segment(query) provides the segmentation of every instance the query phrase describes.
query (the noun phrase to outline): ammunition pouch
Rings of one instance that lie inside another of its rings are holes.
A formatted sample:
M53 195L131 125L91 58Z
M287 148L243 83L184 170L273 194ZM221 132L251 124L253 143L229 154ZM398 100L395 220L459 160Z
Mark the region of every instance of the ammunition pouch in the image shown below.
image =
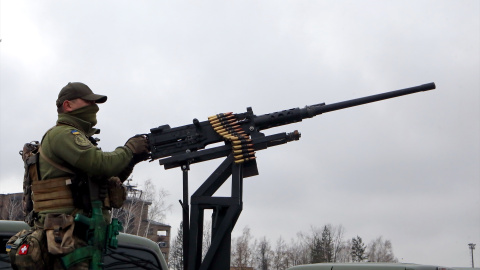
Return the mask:
M46 248L45 237L43 230L39 229L35 230L32 229L28 230L22 230L9 239L6 245L12 268L18 270L43 270L48 268L48 260Z
M121 208L127 196L127 190L125 186L123 186L121 180L117 177L110 177L107 182L108 186L108 202L110 207L113 208Z
M47 245L49 253L55 255L60 255L67 254L71 252L75 249L75 241L73 235L75 224L73 216L64 214L47 214L45 218L44 225L44 229L46 233Z

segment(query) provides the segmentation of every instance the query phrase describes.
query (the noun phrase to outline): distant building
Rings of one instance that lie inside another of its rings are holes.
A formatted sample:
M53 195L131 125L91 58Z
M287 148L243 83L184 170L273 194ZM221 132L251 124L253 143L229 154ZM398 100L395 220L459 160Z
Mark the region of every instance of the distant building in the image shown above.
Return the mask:
M151 222L147 237L158 244L164 256L166 261L168 262L169 253L170 249L170 234L171 226L161 223L153 221L151 221Z

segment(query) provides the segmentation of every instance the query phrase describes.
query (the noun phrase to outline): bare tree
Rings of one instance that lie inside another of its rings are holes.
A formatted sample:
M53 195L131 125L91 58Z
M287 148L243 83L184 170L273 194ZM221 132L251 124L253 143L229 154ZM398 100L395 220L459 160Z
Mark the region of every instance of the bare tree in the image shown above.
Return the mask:
M8 197L8 202L6 208L7 212L7 216L6 219L9 220L22 220L23 218L22 203L22 199L21 195L17 195L13 194Z
M296 242L292 239L289 245L286 245L285 256L285 264L286 268L288 268L299 264L298 261L299 261L301 257L300 253L298 249L299 248Z
M336 262L351 262L352 260L352 254L351 256L352 248L352 244L351 240L347 240L343 242L343 245L339 252L336 255Z
M332 236L332 241L333 255L332 262L338 262L339 256L340 252L341 253L342 249L345 249L345 243L343 239L345 230L343 226L341 225L334 226L330 225L327 225L330 227L330 231Z
M239 268L240 270L245 269L253 265L253 253L254 247L250 244L251 236L250 232L250 228L245 227L241 236L232 241L232 247L231 266Z
M156 187L150 179L145 181L145 185L143 194L142 207L143 208L145 203L151 203L147 215L147 224L145 229L144 236L148 235L150 225L152 221L157 221L161 222L165 220L167 212L171 210L173 204L168 204L166 198L170 195L169 192L162 188L157 189ZM140 222L137 231L137 236L140 228ZM154 195L157 194L157 196Z
M307 264L311 262L310 250L312 241L310 237L302 232L298 232L297 235L297 239L298 239L295 243L295 250L296 254L298 254L297 259L298 261L294 263L296 264L295 265L303 264Z
M136 218L141 218L141 214L138 213L142 203L140 199L136 197L127 197L127 201L118 211L112 212L112 216L119 219L122 224L123 228L123 232L131 234L135 234L136 230L135 229Z
M307 264L309 261L308 256L309 248L308 250L308 245L305 245L301 239L297 239L297 240L292 239L292 240L289 246L287 246L288 267L290 267L302 264Z
M287 256L287 247L285 242L281 236L277 241L273 259L273 269L278 270L283 270L287 268L287 264L288 260Z
M394 255L392 245L389 239L384 241L382 236L380 236L369 244L367 253L368 261L371 262L398 262Z
M151 222L149 217L150 217L152 211L154 210L153 207L148 207L149 204L151 206L155 191L155 187L151 181L150 179L149 179L145 181L145 186L141 192L140 191L139 202L138 202L140 209L139 211L140 215L140 219L137 223L137 228L136 235L140 235L140 230L142 223L143 214L144 212L144 208L148 208L147 219L147 227L144 231L144 236L148 236L148 230L150 223Z
M273 252L270 245L269 241L267 241L266 237L263 237L258 243L256 251L255 261L256 260L257 269L262 270L269 270L271 266L272 262Z

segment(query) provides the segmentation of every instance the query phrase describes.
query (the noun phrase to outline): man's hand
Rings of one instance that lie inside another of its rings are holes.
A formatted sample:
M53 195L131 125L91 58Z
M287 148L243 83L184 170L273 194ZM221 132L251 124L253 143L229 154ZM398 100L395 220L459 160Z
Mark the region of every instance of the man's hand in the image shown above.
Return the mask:
M127 180L128 176L132 173L135 165L139 162L147 160L150 156L149 144L147 138L147 136L143 135L136 135L128 140L124 145L129 148L133 152L133 157L129 164L119 173L118 177L122 183Z
M135 155L141 154L149 152L148 147L148 142L145 135L137 135L133 137L132 137L126 142L125 146L127 146L132 152Z
M107 180L108 186L109 202L111 207L114 208L121 208L121 207L126 199L127 193L126 187L122 185L122 184L121 180L117 177L112 177Z
M135 161L137 163L141 161L147 160L149 157L149 144L146 136L144 135L136 135L128 140L125 145L127 147L131 150L133 154L133 158Z

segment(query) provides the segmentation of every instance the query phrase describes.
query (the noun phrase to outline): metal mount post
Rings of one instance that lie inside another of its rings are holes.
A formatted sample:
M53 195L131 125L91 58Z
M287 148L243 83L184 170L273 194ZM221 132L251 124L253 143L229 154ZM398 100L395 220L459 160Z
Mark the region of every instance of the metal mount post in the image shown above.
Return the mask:
M183 203L181 200L182 210L182 214L183 222L182 220L183 236L183 246L184 266L184 270L188 270L188 260L184 259L189 257L189 249L188 251L189 243L189 208L188 179L189 163L187 163L181 166L183 176Z
M184 263L185 269L192 270L230 270L231 233L235 225L242 210L243 204L242 198L243 192L243 164L238 164L234 163L233 155L229 155L196 191L191 198L190 226L187 233L185 233L185 222L189 218L184 216ZM202 252L204 212L205 208L213 210L212 219L212 235L211 244L202 261ZM232 180L231 197L214 197L213 195L231 175ZM183 204L184 210L183 214L188 214L188 209L185 208L188 194L188 184L185 179L185 169L184 171L184 200Z

